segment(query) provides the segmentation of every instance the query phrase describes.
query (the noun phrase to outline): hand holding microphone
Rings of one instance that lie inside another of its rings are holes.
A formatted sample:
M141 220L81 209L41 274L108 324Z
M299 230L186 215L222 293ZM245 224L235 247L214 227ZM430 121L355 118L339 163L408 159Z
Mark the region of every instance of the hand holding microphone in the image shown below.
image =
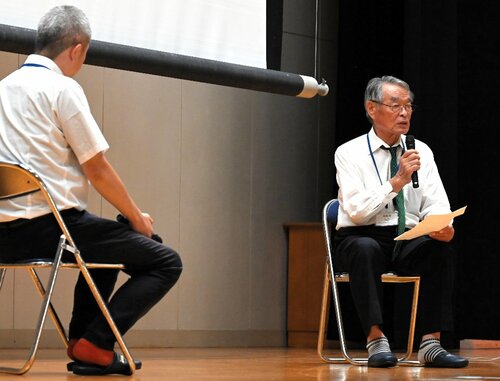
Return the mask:
M406 138L406 146L408 150L413 149L415 149L415 139L413 135L407 135ZM418 176L417 171L414 171L412 174L411 178L412 180L413 188L418 188L419 186Z

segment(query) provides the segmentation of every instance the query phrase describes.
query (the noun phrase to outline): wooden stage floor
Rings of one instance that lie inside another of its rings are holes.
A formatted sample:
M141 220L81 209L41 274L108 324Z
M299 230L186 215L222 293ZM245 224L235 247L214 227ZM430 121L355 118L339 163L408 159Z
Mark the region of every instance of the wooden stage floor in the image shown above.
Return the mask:
M279 348L184 348L146 349L132 348L133 357L143 360L143 368L130 377L124 376L88 376L82 377L66 372L66 358L63 349L40 350L36 360L30 371L23 376L17 376L0 374L0 380L45 381L72 380L97 380L122 378L131 380L162 381L241 381L251 380L260 381L272 380L285 381L319 380L323 381L346 380L368 380L372 381L407 380L500 380L500 349L481 349L461 350L460 354L470 359L470 367L459 369L438 369L400 366L387 369L379 369L346 365L333 365L322 362L313 349ZM3 349L0 352L0 365L16 365L15 361L22 358L27 351Z

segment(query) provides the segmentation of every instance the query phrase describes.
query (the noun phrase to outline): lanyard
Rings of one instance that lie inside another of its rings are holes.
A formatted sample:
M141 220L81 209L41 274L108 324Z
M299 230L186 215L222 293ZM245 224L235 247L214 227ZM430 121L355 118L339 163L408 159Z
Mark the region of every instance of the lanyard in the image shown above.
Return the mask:
M49 68L45 66L40 64L30 63L26 63L22 65L21 68L24 67L39 67L44 68L50 70Z
M369 133L366 134L367 138L367 142L370 154L378 177L381 185L383 185L381 178L376 161L375 160L374 155L372 150L370 141L369 137ZM405 151L404 142L403 145L403 154Z

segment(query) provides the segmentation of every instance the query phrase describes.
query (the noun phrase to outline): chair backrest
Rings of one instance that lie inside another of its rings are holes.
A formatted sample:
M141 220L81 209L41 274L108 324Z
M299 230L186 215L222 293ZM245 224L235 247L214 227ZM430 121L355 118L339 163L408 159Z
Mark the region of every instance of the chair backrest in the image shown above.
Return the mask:
M325 215L326 221L334 226L334 228L337 223L338 215L339 203L338 199L332 199L326 204L325 209Z
M0 162L0 199L6 199L24 195L41 190L38 183L34 181L28 170L19 164Z
M327 251L327 258L329 263L329 267L332 272L333 277L333 250L332 243L333 233L335 229L337 222L339 203L338 199L332 199L326 203L323 209L323 228L325 240Z
M16 197L39 191L41 191L68 242L73 246L75 246L74 242L64 222L54 201L43 180L30 168L22 164L7 162L0 162L0 199L4 199Z

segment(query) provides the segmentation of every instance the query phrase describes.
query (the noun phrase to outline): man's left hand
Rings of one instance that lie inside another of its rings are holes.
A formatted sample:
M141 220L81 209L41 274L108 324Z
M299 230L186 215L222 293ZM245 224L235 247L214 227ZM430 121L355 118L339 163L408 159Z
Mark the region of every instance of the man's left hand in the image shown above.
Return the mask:
M454 235L454 229L452 225L450 225L438 231L432 232L428 235L432 238L440 241L447 242L451 241L453 239Z

